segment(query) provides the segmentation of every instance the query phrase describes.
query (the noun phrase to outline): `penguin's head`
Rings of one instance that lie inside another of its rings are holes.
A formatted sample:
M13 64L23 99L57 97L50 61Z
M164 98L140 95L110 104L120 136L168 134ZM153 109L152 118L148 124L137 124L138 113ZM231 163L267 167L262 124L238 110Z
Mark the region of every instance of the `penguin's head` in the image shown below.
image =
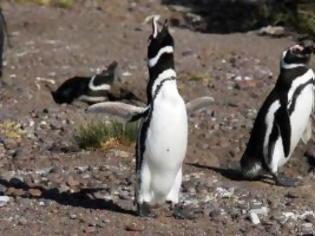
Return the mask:
M283 52L282 59L282 66L285 65L292 65L294 68L294 65L306 65L309 63L311 56L311 54L315 52L315 48L312 43L308 42L304 43L300 43L290 47L285 51Z
M168 47L173 49L174 47L174 41L172 36L169 31L168 25L168 21L167 20L162 24L157 20L159 20L159 16L154 16L152 20L152 33L149 37L148 41L148 55L147 55L149 60L155 57L159 53L160 49Z

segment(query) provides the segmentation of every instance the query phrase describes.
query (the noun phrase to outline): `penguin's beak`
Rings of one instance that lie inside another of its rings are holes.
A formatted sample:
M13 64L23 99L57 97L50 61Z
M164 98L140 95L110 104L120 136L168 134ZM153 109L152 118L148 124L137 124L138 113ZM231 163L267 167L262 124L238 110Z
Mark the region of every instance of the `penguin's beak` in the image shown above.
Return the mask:
M159 32L158 30L158 26L159 22L158 21L160 17L161 16L157 15L153 17L152 20L152 37L155 38L156 38Z

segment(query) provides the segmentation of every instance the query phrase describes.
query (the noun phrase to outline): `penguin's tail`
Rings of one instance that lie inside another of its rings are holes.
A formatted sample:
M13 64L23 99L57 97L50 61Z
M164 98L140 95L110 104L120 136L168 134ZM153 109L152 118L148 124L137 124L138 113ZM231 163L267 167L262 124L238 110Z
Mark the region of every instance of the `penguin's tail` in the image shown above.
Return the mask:
M6 20L2 12L2 10L0 7L0 24L2 25L4 33L6 37L7 46L10 48L12 48L11 39L10 39L11 37L9 33L8 34L8 29Z
M263 172L263 166L261 162L254 157L249 155L245 152L242 157L241 161L240 162L241 167L241 171L243 178L248 179L254 179L260 177Z

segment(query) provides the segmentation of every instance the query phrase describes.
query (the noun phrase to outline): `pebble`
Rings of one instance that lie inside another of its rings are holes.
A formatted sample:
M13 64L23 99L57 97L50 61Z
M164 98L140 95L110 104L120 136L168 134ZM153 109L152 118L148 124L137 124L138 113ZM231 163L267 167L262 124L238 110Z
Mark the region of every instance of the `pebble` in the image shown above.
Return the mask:
M253 213L254 213L258 215L267 216L269 211L270 210L266 207L262 207L257 209L252 209L248 212Z
M22 225L26 225L27 223L27 219L26 218L22 216L22 217L19 218L18 223L18 224Z
M81 184L80 183L80 182L74 179L74 177L70 176L69 176L67 180L67 183L69 187L75 187Z
M274 26L268 25L270 26L263 27L259 30L258 34L261 35L266 35L274 37L278 37L285 36L286 32L284 27L280 26Z
M82 231L85 233L94 233L96 230L97 229L93 226L89 226L87 227Z
M13 187L9 187L6 192L6 194L11 196L16 197L20 196L25 195L25 193L23 189L18 189Z
M311 223L303 223L301 226L301 230L303 235L314 235L313 224Z
M135 223L136 222L134 222L130 224L125 227L126 230L129 231L135 231L140 232L144 230L144 225Z
M256 224L260 224L260 220L257 214L258 213L252 212L250 212L249 215L249 219L250 219L252 223L256 225Z
M70 219L76 219L77 217L77 215L75 214L71 214L69 215Z
M8 196L0 196L0 207L2 207L6 205L10 200L10 197Z
M33 188L35 189L30 189L29 192L31 196L36 197L40 197L42 195L42 191L38 189L37 189Z

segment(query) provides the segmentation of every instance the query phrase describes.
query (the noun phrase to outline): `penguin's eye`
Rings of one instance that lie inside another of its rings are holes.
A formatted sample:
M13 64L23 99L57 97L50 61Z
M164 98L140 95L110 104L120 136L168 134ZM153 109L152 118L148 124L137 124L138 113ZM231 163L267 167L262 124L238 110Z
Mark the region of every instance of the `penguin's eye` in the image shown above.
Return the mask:
M153 39L154 39L152 33L148 38L148 43L147 41L149 47L149 45L150 45Z
M304 49L303 46L299 45L296 45L294 46L290 49L293 54L300 54L303 50Z

